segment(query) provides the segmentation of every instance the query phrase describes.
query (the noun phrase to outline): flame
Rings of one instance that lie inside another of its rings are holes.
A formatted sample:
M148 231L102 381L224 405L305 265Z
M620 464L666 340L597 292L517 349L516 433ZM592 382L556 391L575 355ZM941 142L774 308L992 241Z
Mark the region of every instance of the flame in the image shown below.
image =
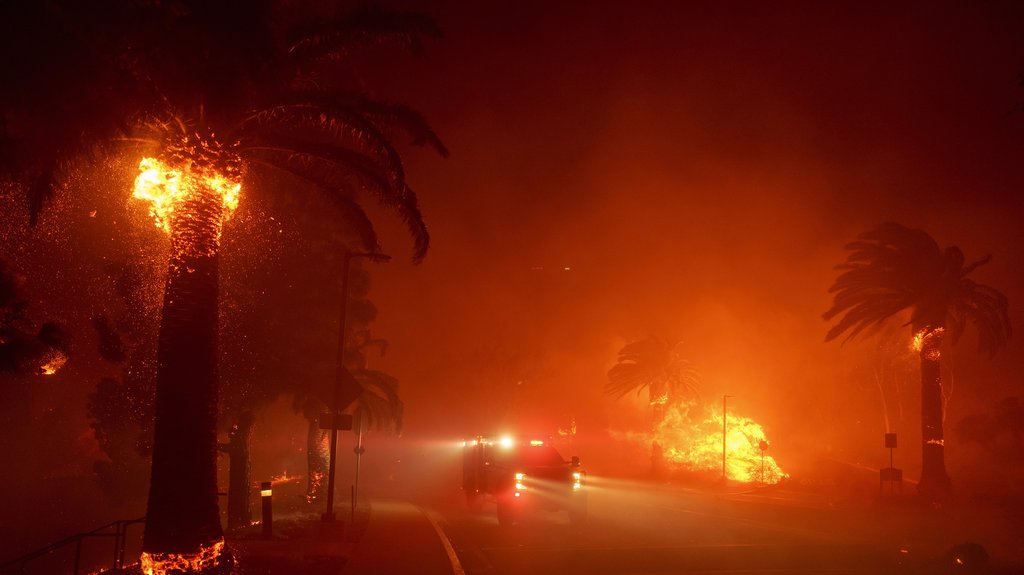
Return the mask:
M666 407L662 422L656 425L650 439L662 447L666 465L671 470L722 473L723 437L722 414L709 406L701 408L693 403ZM766 434L761 426L750 418L728 413L725 438L726 466L726 479L740 482L774 484L788 477L770 455L762 452L759 446L761 441L766 441Z
M52 375L56 373L66 364L68 357L64 353L59 350L53 349L44 356L38 371L39 375Z
M931 328L927 327L921 329L914 334L911 344L911 348L917 352L921 352L924 348L926 359L934 361L938 361L941 355L940 346L945 330L943 327Z
M922 348L927 329L922 329L915 333L912 339L911 344L911 348L913 351L920 352Z
M195 171L189 168L181 169L169 166L158 159L149 157L142 159L139 166L140 173L136 178L133 194L134 198L150 201L149 213L153 217L157 227L170 234L172 219L175 209L182 201L202 188L208 189L223 199L224 217L227 218L237 206L241 187L240 183L210 169Z
M172 554L154 553L143 552L140 559L142 575L168 575L175 572L184 573L200 572L216 566L224 550L224 540L220 539L212 544L202 547L195 553Z
M286 469L282 475L272 476L271 480L271 484L276 486L277 485L285 484L300 481L303 477L302 475L290 476Z

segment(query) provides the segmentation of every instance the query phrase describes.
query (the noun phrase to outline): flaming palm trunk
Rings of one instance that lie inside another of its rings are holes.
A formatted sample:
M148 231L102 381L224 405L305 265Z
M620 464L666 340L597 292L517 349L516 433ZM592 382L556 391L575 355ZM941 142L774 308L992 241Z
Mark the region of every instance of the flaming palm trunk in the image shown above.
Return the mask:
M918 490L922 495L935 496L948 492L951 487L951 481L947 474L944 461L943 402L940 363L940 348L944 333L943 328L923 328L918 331L915 339L919 344L921 380L922 470Z
M218 255L215 245L222 217L221 199L205 186L200 186L203 193L193 194L171 220L172 255L169 267L158 344L158 362L153 459L143 550L151 554L192 554L222 539L217 494L216 450L218 333Z
M136 181L135 196L151 199L158 226L170 232L171 252L158 342L154 440L151 480L143 542L142 569L144 574L208 572L223 563L223 537L217 495L218 335L218 281L219 243L223 222L235 203L240 185L222 174L237 176L228 157L216 143L195 136L168 151L169 164L146 158L139 167L144 171Z

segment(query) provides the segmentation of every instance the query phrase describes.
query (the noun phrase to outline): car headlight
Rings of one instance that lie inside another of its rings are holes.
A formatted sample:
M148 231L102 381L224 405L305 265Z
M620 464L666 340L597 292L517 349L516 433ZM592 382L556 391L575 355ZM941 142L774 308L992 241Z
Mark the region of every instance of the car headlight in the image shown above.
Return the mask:
M573 472L573 481L572 488L574 491L582 489L583 483L583 473L578 471Z

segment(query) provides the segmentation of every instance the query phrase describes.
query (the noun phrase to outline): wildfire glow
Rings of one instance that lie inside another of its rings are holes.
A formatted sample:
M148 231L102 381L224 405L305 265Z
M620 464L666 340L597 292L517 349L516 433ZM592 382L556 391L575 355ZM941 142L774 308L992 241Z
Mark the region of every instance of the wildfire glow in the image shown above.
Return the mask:
M306 498L306 502L311 503L316 500L322 489L324 479L326 474L321 471L312 471L309 476L309 483Z
M663 421L654 430L650 439L662 446L666 465L669 470L722 473L723 437L722 414L713 408L682 404L666 408ZM726 477L730 480L748 483L775 484L788 477L771 456L761 451L759 444L766 436L762 427L750 418L729 413L726 426L725 442L726 462Z
M945 329L941 327L932 329L930 328L923 328L915 333L912 340L911 347L914 351L919 352L923 349L927 348L926 354L928 359L936 361L940 358L940 353L939 345L941 342Z
M178 554L142 553L140 560L142 575L168 575L175 572L182 573L192 573L207 570L217 565L224 549L224 540L222 539L210 545L203 547L197 553Z
M52 350L44 356L38 371L39 375L52 375L56 373L64 366L68 359L64 353L58 350Z
M289 476L287 470L281 475L271 477L271 485L278 485L301 481L303 476L299 475L293 476Z
M133 195L134 198L150 201L150 214L154 219L158 228L170 233L172 217L176 207L185 198L201 189L209 190L223 198L224 218L228 217L237 207L241 184L209 169L196 171L168 166L158 159L148 157L141 160L139 167L141 173L136 177Z

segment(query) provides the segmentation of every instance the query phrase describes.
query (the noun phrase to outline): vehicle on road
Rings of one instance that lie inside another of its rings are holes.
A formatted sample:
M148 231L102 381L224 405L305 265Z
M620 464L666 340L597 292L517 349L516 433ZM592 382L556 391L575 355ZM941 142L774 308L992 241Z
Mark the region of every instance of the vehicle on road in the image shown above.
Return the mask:
M551 511L567 511L570 521L577 525L586 520L587 510L586 473L581 467L579 458L575 456L565 461L548 438L525 438L476 436L463 442L463 489L471 509L480 510L487 501L496 503L498 524L504 527L515 523L525 509L541 509Z

